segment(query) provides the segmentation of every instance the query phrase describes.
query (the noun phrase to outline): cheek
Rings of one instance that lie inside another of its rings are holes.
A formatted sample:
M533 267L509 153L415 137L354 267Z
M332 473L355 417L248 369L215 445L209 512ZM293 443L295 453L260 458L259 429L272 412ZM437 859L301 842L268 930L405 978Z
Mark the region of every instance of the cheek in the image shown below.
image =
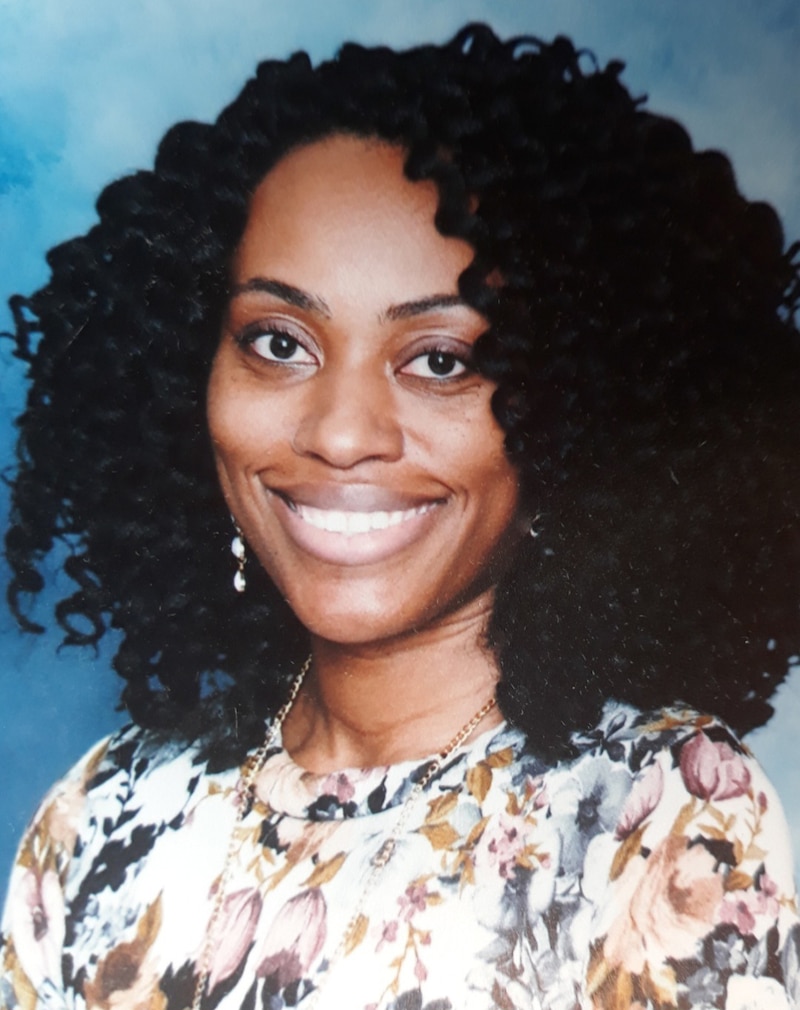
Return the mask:
M516 509L519 493L519 482L518 475L505 450L505 435L495 419L487 402L484 410L472 418L462 440L459 454L464 473L469 475L473 493L486 496L489 505L496 505L500 509Z
M494 432L495 437L486 443L482 470L476 476L476 483L480 485L478 493L487 516L493 516L492 524L501 541L505 542L518 540L520 535L519 517L520 505L520 487L518 473L506 455L502 432Z
M454 482L467 497L472 515L472 535L475 545L485 550L493 550L493 546L519 540L520 526L518 520L520 505L520 487L518 473L505 453L503 433L491 416L488 420L485 414L461 430L461 438L450 442L450 464Z
M253 410L252 401L223 376L217 377L212 373L207 402L207 421L220 485L232 511L236 511L245 487L248 474L259 468L263 451L263 441L258 436L256 423L258 412Z
M495 418L491 408L491 397L494 387L486 384L477 390L473 399L467 401L462 405L460 414L450 409L441 416L428 419L422 439L431 458L435 458L453 481L453 485L463 491L489 515L499 521L507 514L511 523L519 502L519 477L505 450L505 434Z
M224 465L241 450L241 433L248 431L248 426L243 423L241 401L233 397L224 378L219 377L212 371L208 392L207 409L207 423L214 453L218 466Z
M230 398L230 384L226 376L225 357L223 348L219 348L212 362L206 392L206 419L212 441L216 442L218 435L224 430L224 419Z
M256 391L234 371L224 367L224 361L214 363L210 376L207 396L207 423L214 452L219 466L229 468L234 465L238 468L247 469L259 466L259 457L269 453L270 445L278 433L276 423L278 419L270 409L270 400L260 391Z

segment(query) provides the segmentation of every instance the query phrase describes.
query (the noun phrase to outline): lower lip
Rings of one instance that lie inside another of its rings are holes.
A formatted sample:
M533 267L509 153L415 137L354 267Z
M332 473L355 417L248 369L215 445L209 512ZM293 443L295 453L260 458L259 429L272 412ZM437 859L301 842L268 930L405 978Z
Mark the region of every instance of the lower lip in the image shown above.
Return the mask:
M320 561L341 566L369 565L383 561L400 552L425 535L445 502L431 502L431 508L423 514L415 514L396 525L361 533L342 533L323 530L307 522L280 496L271 492L267 492L276 514L289 538L302 550Z

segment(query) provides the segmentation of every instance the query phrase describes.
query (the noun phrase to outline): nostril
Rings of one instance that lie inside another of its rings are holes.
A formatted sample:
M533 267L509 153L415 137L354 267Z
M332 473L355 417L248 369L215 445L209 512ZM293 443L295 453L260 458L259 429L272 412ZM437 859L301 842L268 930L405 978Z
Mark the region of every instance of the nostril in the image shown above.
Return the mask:
M293 447L298 454L315 456L338 468L349 468L369 459L391 460L400 457L403 449L403 431L393 412L390 396L372 397L367 401L359 395L358 384L354 380L338 399L314 404L297 426Z

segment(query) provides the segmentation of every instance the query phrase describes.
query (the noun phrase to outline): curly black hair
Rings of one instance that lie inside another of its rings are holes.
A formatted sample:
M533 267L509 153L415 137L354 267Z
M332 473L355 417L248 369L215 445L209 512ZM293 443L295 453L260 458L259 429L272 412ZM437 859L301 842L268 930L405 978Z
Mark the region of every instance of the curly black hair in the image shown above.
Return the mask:
M308 646L304 631L264 572L250 571L246 595L231 591L230 518L217 483L205 418L205 389L228 296L228 268L247 219L249 198L264 175L291 148L337 133L380 138L405 149L408 178L434 180L439 192L437 228L472 244L475 258L460 279L461 294L490 321L477 346L476 366L498 383L493 405L537 528L499 587L490 635L502 669L499 700L507 718L527 731L532 749L550 758L568 753L570 732L592 727L609 697L648 708L677 700L719 714L742 732L764 722L772 712L768 700L800 645L798 611L800 455L797 451L798 245L786 249L775 211L739 195L729 161L717 152L696 152L680 124L651 112L621 84L619 61L603 67L565 38L499 40L487 26L470 25L445 44L398 52L349 44L315 68L304 53L264 64L214 124L179 123L162 139L153 168L109 184L96 203L100 221L87 233L49 251L50 281L33 296L11 298L17 353L30 367L30 392L22 415L6 554L12 568L9 602L22 627L37 631L26 602L43 588L41 562L55 547L76 589L55 607L67 644L96 645L108 625L122 633L114 666L125 682L122 701L139 724L198 734L215 727L220 762L253 743Z

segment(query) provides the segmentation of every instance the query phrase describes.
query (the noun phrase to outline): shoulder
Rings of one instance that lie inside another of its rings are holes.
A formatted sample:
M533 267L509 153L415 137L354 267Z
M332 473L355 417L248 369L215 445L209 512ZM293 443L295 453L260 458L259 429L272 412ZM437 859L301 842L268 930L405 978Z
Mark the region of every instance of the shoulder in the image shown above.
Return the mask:
M792 879L792 855L787 825L778 796L749 747L719 718L684 708L668 708L648 713L619 705L609 706L595 732L577 740L584 750L576 765L604 762L611 768L623 769L628 786L613 833L617 841L658 833L691 835L693 842L710 846L717 842L717 858L741 869L742 864L768 856L789 884Z
M77 853L85 853L100 837L108 836L119 822L157 820L170 807L178 806L203 770L194 745L173 742L130 724L94 745L45 795L23 838L15 867L35 868L40 875L47 868L56 872L62 880L66 879L69 865Z
M613 881L621 875L629 859L644 853L650 859L664 840L696 849L699 844L712 856L718 870L724 866L726 893L745 880L757 884L763 876L765 860L782 881L787 895L793 895L793 863L788 829L779 798L756 758L730 727L716 717L679 707L643 712L625 705L609 704L596 729L575 737L578 756L552 770L547 777L549 812L562 823L562 833L574 851L577 834L585 836L576 857L584 858L594 835L602 835L606 853L613 854L614 864L606 867ZM597 861L599 840L592 851L592 866L604 865ZM571 872L582 872L582 865L568 866Z
M725 742L739 752L747 750L730 727L717 717L683 706L673 706L643 711L624 703L608 702L604 708L602 718L593 730L573 735L573 742L580 753L605 752L614 760L625 761L633 768L646 764L658 752L682 747L685 742L703 735Z
M24 836L11 871L0 936L0 1006L8 992L52 994L60 990L63 973L62 946L76 935L77 923L82 923L90 945L103 943L92 932L101 898L107 902L107 921L114 924L113 931L124 930L133 890L123 897L124 888L133 888L159 840L189 821L191 807L207 784L196 746L175 743L130 725L97 744L47 793Z
M145 787L150 779L190 777L203 767L197 744L177 739L132 725L128 725L100 742L83 757L51 791L46 798L78 783L86 798L97 802L104 797L116 796L123 800L133 789Z
M757 1005L784 1006L797 980L795 948L799 937L789 834L778 797L751 752L721 720L679 707L648 713L611 705L596 730L580 738L581 755L561 773L567 783L570 775L595 793L596 831L586 840L592 810L577 813L564 832L566 856L576 855L570 870L580 881L581 892L595 905L588 987L597 1006L618 1005L635 992L667 1005L713 999L723 993L750 993L763 1001ZM553 796L553 810L566 816L564 800Z

